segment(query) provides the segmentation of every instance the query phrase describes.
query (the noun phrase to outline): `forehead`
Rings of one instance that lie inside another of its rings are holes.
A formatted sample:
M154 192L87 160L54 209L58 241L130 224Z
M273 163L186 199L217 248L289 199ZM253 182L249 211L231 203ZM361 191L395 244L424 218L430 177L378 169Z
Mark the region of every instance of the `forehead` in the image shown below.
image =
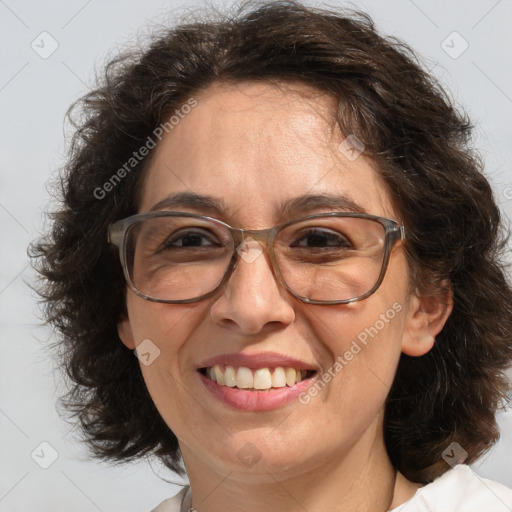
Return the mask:
M364 153L356 159L339 146L345 138L336 122L337 101L334 97L309 86L295 83L282 83L274 85L262 82L243 82L234 84L217 83L193 96L197 104L173 126L156 147L144 179L139 210L148 211L168 196L177 193L195 193L221 199L223 212L215 212L223 220L243 223L246 228L258 229L283 220L283 205L286 201L308 194L342 196L365 212L396 218L384 182Z

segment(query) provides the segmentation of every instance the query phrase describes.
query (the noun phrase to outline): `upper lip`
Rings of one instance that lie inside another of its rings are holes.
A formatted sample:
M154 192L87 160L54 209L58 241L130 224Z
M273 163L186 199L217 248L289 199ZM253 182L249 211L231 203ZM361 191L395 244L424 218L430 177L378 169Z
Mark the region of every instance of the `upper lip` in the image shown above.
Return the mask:
M306 370L316 370L316 365L307 363L303 361L273 352L264 352L256 354L233 353L227 354L221 354L204 360L197 368L203 368L218 365L227 365L250 368L281 367L288 367Z

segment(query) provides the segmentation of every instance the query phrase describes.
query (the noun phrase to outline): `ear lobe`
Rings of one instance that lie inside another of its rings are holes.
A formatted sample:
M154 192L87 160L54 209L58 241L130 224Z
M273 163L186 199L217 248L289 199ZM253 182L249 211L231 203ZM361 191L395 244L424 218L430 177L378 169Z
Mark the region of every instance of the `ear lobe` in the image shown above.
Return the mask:
M119 318L117 325L117 329L119 337L125 346L133 351L136 347L130 322L128 317L126 314L122 314Z
M453 308L453 293L451 287L447 282L443 286L445 294L427 295L423 296L411 295L407 319L405 325L402 343L402 352L408 355L418 357L423 355L430 351L435 342L435 339L444 326Z

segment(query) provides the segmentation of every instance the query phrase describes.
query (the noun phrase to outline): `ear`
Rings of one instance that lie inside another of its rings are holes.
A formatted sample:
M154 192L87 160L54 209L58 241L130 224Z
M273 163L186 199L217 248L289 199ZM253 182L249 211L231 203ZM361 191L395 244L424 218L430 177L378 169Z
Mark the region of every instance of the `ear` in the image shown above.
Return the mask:
M117 325L118 334L121 340L126 347L132 350L136 349L136 345L134 339L130 321L127 314L123 313L119 318Z
M444 326L453 308L453 293L449 283L443 282L443 288L444 292L436 292L436 294L420 296L419 293L411 295L405 327L402 342L402 352L408 355L417 357L425 354L433 347L436 337Z

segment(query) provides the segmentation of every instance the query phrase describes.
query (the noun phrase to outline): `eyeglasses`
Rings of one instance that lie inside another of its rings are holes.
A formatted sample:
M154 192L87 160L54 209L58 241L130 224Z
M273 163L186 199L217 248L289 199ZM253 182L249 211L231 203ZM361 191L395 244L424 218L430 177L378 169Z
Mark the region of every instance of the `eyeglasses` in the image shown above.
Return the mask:
M150 301L165 303L191 303L200 301L214 295L228 280L241 259L250 264L263 253L261 242L266 248L274 274L282 285L295 297L308 304L345 304L365 299L376 291L383 280L392 248L398 240L405 238L404 227L391 219L367 214L348 212L335 212L316 214L286 222L265 230L247 230L234 228L217 219L191 213L160 211L134 215L109 225L109 242L117 247L127 284L134 293Z

